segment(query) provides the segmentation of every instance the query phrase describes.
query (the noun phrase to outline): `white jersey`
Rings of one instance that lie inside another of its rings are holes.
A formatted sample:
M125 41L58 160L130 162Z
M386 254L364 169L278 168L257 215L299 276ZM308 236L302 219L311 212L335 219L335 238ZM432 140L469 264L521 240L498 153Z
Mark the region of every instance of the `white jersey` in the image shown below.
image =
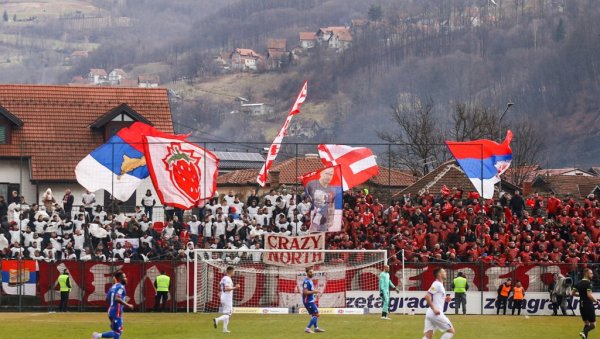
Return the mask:
M443 314L444 307L445 301L446 290L441 282L436 280L432 284L428 292L432 297L432 304ZM426 311L429 316L434 314L431 308Z
M224 288L227 287L233 288L233 283L231 277L225 275L221 280L219 284L220 291L221 311L224 314L229 314L233 313L233 290L227 291Z
M443 312L445 303L445 299L446 291L442 283L436 280L431 286L428 292L432 298L432 305L440 311L440 315L435 315L431 307L427 309L424 325L424 334L430 331L434 332L438 330L444 332L450 330L453 326L449 319L445 316Z
M233 290L227 291L226 292L225 287L228 287L233 288L233 283L231 277L230 277L226 275L221 279L219 286L222 298L223 297L232 298L233 296Z

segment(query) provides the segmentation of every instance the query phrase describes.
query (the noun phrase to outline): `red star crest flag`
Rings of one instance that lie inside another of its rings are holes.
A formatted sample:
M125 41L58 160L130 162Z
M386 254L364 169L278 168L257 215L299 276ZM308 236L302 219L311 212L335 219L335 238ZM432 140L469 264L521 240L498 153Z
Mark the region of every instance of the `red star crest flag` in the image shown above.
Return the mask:
M304 102L306 98L307 92L307 81L305 81L303 86L297 98L288 115L284 124L270 146L269 149L266 160L257 177L257 181L260 186L264 187L266 183L268 177L268 173L274 162L280 150L283 139L286 135L293 116L300 113L300 107Z
M214 154L197 145L179 140L159 137L146 136L145 151L149 172L158 196L163 204L184 209L190 209L201 204L207 199L212 198L216 190L216 183L219 160Z
M320 144L318 148L319 155L324 166L328 167L340 165L342 188L346 191L363 183L379 173L379 168L376 161L376 158L370 149L365 147L354 147L343 145L332 145Z

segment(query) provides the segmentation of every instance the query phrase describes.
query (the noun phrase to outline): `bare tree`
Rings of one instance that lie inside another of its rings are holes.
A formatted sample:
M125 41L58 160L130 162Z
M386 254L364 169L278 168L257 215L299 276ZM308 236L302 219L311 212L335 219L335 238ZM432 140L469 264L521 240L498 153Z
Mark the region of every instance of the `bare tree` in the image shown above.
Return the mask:
M395 164L409 168L414 174L427 174L444 156L445 150L444 141L445 137L433 112L433 102L430 98L424 103L419 100L412 99L410 103L406 104L399 101L392 106L392 118L399 128L398 132L392 132L378 131L379 138L387 142L397 144L402 146L399 151L397 150L391 152L390 157Z
M454 108L450 133L450 137L455 141L467 141L481 139L492 139L497 140L503 137L503 133L507 129L507 125L504 125L498 120L502 113L496 109L484 107L480 105L471 103L457 103Z
M522 120L514 122L512 129L514 137L511 147L513 152L513 157L509 174L509 178L512 183L520 187L528 180L539 167L542 152L545 146L545 140L530 120Z

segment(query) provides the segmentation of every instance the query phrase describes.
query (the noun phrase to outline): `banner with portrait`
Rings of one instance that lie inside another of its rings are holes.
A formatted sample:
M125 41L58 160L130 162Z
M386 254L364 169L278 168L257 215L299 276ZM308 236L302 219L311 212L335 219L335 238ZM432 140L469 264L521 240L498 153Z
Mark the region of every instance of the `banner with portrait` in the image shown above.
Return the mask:
M341 231L342 221L343 197L341 174L340 166L332 166L300 176L302 183L305 188L305 193L311 203L310 220L310 225L309 232L337 232Z

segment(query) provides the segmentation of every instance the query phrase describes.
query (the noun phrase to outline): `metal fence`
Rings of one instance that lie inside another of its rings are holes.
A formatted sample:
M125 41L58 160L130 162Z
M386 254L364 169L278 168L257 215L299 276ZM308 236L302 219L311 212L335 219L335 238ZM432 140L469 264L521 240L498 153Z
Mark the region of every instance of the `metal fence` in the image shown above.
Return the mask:
M0 264L2 268L3 283L0 295L0 310L9 311L57 311L60 300L57 282L60 273L65 272L69 275L72 287L69 297L69 311L100 311L106 309L106 293L112 284L112 273L118 270L125 272L128 278L127 293L137 312L153 312L155 297L154 280L162 272L172 277L166 312L183 312L193 309L193 283L194 272L193 263L164 261L127 263L123 262L100 262L94 261L82 262L72 261L52 262L25 260L2 260ZM452 264L434 263L422 264L407 264L404 270L398 265L392 265L391 270L392 280L400 286L404 280L406 291L423 291L428 289L434 279L431 272L435 267L444 267L447 271L446 288L451 292L451 285L458 272L465 273L471 292L481 292L482 299L486 292L494 293L500 285L509 278L515 281L521 281L527 292L548 292L556 273L572 279L572 283L576 284L581 278L581 273L584 267L591 267L598 274L600 270L599 265L590 265L552 264L547 266L531 265L524 265L513 267L497 267L479 263L456 263ZM594 284L595 290L600 289L600 281L595 277ZM375 274L378 272L365 272L365 274Z

